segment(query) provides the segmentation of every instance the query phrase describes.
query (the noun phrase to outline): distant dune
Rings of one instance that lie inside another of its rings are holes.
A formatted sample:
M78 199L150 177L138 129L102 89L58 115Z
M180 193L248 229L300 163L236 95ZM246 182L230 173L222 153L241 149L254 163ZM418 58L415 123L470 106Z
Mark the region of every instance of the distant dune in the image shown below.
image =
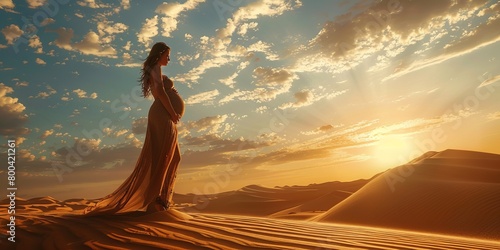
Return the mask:
M178 203L183 203L189 207L182 208L182 211L191 212L218 213L257 216L268 216L278 218L303 219L312 217L328 210L332 207L346 198L366 184L369 180L357 180L349 182L331 182L319 184L311 184L307 186L290 186L270 188L255 185L251 185L235 191L201 197L192 194L188 195L178 195L174 196L174 200ZM202 200L196 207L193 201Z
M191 194L175 194L175 208L168 211L155 213L137 212L112 216L81 217L82 210L93 201L78 198L60 201L48 196L29 199L16 198L16 243L9 242L4 229L0 239L0 249L331 249L473 249L500 250L500 155L454 150L447 150L442 152L429 152L405 165L386 171L369 180L360 180L349 182L333 182L303 186L290 186L269 188L255 185L248 186L239 190L206 196L202 207L196 205L198 196ZM7 212L8 200L0 201L0 224L7 225L9 216Z
M357 192L323 214L319 215L311 220L325 222L332 222L412 230L469 236L500 239L500 155L456 150L448 150L441 152L430 152L408 164L387 171L371 181Z

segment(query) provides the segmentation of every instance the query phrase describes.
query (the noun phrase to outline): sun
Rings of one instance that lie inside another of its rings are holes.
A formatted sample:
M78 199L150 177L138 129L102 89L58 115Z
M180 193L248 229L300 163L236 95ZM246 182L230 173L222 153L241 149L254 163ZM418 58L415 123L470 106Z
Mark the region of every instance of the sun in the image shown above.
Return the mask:
M377 142L376 142L373 148L373 156L380 165L381 163L381 167L390 168L404 164L411 160L408 158L411 153L413 149L411 140L407 137L402 135L385 135Z

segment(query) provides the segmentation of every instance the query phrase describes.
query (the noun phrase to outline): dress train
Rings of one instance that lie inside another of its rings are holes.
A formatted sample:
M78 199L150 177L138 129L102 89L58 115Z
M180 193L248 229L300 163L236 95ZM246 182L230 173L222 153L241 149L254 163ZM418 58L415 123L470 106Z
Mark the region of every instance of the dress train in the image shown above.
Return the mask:
M99 199L96 203L89 206L84 210L84 215L114 214L146 210L149 204L156 201L155 200L159 195L166 204L172 204L173 189L177 170L181 157L177 137L177 127L164 107L159 100L155 100L150 109L148 115L148 122L146 135L143 147L135 167L132 173L115 191L103 198Z

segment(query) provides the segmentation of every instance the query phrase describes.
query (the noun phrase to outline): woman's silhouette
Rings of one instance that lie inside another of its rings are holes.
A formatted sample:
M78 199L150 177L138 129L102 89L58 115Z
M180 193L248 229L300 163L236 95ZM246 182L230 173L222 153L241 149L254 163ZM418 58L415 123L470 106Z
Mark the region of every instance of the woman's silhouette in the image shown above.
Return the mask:
M152 48L143 64L142 72L140 80L144 97L153 95L154 101L149 111L147 129L144 144L134 170L121 186L112 193L101 199L84 210L84 215L112 214L136 211L160 211L168 209L172 202L173 188L177 170L180 160L180 152L177 139L177 129L176 124L184 113L184 103L174 87L171 79L161 73L161 66L166 66L170 60L170 49L164 42L157 42Z

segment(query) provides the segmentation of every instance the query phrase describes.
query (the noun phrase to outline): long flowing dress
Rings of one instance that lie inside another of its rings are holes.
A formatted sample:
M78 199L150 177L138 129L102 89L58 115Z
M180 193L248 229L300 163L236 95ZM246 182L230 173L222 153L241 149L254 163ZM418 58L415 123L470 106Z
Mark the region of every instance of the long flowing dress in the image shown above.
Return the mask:
M84 211L84 215L93 215L114 214L146 210L147 206L159 196L167 203L172 204L173 189L177 170L181 157L177 137L177 128L166 109L159 99L155 99L149 110L148 119L147 130L143 147L132 174L113 192L89 206ZM184 111L184 102L173 86L173 82L165 76L163 79L163 84L166 92L176 113L183 115Z

